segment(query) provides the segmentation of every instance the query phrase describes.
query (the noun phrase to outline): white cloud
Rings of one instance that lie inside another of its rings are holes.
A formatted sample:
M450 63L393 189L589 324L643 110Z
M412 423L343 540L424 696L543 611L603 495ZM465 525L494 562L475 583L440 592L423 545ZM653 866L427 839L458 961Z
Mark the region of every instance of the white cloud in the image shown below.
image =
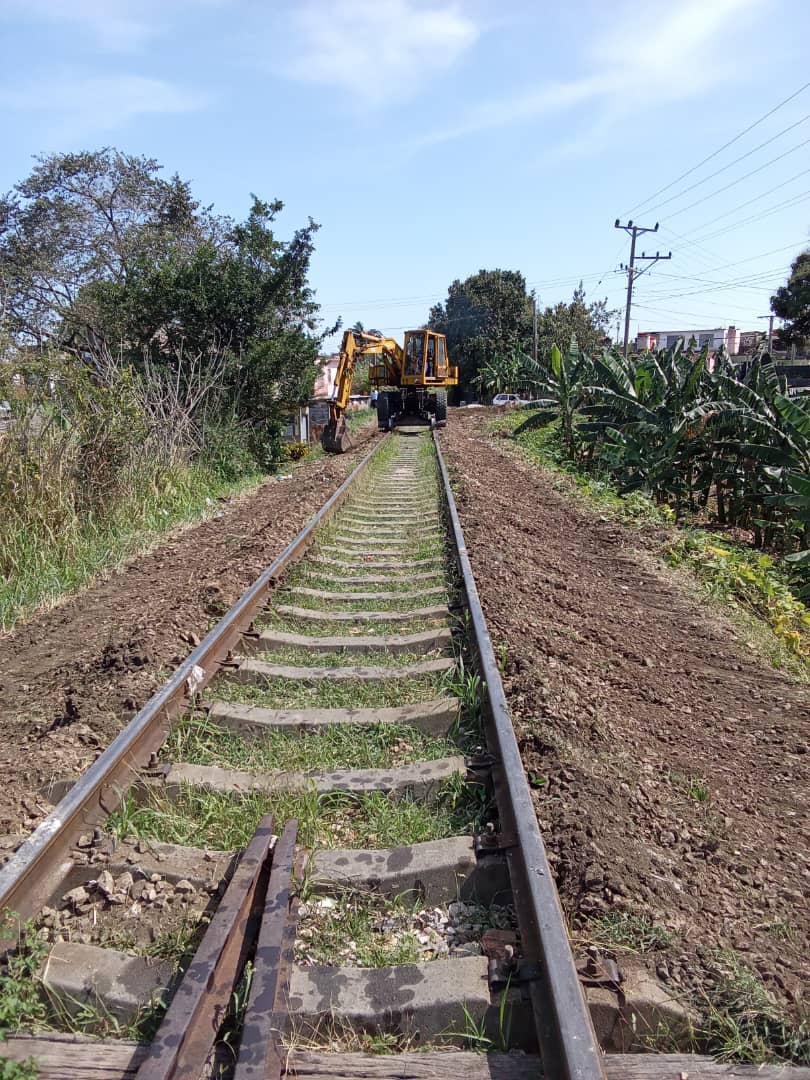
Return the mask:
M479 32L475 24L456 3L421 3L416 0L302 0L290 16L294 39L290 46L291 60L284 66L284 73L300 81L339 87L366 105L377 105L414 96L423 90L430 76L453 65L475 42Z
M217 6L224 0L0 0L0 16L15 18L27 22L49 22L73 26L81 33L89 36L94 44L108 51L133 53L142 49L146 42L164 32L172 15L179 13L187 14L186 9Z
M147 114L173 114L190 112L204 107L207 98L197 93L185 90L163 80L131 75L83 76L33 80L29 83L0 90L0 105L22 112L43 112L53 118L62 137L82 137L89 134L123 127L136 117Z
M589 73L570 80L545 83L508 98L480 103L469 109L456 124L429 133L416 141L418 145L439 143L488 130L494 130L588 104L618 116L639 105L658 105L696 95L728 75L730 70L739 69L740 57L729 52L725 40L736 28L742 16L764 6L768 0L682 0L679 6L652 4L642 12L632 4L623 22L610 34L601 36L585 46L582 66ZM576 139L566 141L564 156L577 151Z

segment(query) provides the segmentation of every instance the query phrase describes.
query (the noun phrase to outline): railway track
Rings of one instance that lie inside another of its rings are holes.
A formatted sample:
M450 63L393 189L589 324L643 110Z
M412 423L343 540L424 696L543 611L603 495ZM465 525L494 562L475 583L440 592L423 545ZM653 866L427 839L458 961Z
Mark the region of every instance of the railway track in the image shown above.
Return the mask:
M23 949L46 937L42 978L65 1031L12 1038L3 1051L8 1057L36 1058L42 1077L282 1077L581 1077L660 1074L647 1056L603 1055L595 1036L582 984L617 988L615 971L596 957L577 970L534 812L443 460L425 430L384 438L305 529L195 650L84 776L69 783L53 812L0 872L0 907L40 927L23 935ZM87 1015L103 1019L106 1038L90 1042L74 1032ZM501 1052L488 1057L446 1048L471 1045ZM358 1052L371 1048L389 1051L381 1058ZM109 1029L136 1037L111 1039Z

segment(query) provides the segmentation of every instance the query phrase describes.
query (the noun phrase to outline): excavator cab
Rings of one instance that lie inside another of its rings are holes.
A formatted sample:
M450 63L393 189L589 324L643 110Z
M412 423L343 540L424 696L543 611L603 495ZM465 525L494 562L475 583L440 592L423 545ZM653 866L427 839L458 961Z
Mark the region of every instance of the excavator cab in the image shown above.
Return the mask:
M447 356L446 339L444 335L428 330L414 330L406 332L404 350L405 361L401 382L403 386L417 386L446 385L454 379Z

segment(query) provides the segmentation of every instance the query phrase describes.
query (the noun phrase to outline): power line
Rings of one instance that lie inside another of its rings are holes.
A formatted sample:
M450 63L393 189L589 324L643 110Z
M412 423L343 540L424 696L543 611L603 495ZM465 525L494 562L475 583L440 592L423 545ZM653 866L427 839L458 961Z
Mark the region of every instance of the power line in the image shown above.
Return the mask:
M750 216L714 232L702 236L700 240L714 239L733 231L745 225L762 220L781 210L789 208L807 200L810 196L810 190L776 204L759 213Z
M770 159L760 166L718 189L688 205L671 213L670 218L676 217L702 203L731 188L802 148L810 143L810 137L774 158Z
M647 198L627 211L623 216L627 216L644 206L662 194L693 173L739 140L779 110L810 87L810 82L807 82L797 90L760 117L701 161Z
M721 283L712 286L682 291L674 294L660 292L646 295L645 299L673 299L693 295L703 295L711 292L726 291L730 289L751 289L759 291L768 291L772 285L763 286L764 281L772 281L776 274L785 272L787 268L782 268L781 270L769 271L742 281L737 281Z
M810 169L805 169L795 174L788 179L777 185L763 192L706 222L688 231L684 236L688 237L690 233L699 232L702 228L706 228L718 221L735 213L749 205L784 187L798 179L810 173Z

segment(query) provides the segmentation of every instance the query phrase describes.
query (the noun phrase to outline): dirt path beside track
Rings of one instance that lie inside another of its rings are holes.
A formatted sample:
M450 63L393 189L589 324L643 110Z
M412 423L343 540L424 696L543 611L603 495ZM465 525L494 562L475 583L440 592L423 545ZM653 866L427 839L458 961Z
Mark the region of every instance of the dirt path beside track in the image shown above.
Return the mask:
M687 986L719 978L718 950L734 950L796 1014L810 981L810 692L752 657L730 623L703 608L655 558L661 537L630 529L586 509L558 490L543 472L486 435L487 414L455 410L441 439L456 484L459 511L494 643L505 647L505 684L534 793L537 812L569 919L590 938L647 923L627 923L618 913L638 916L670 931L673 938L648 954L650 965L662 979Z
M358 448L340 457L328 457L299 465L289 480L270 479L251 494L224 501L214 517L197 525L183 528L158 541L155 547L57 607L28 621L0 641L0 833L7 851L38 823L49 807L36 794L42 784L55 777L77 774L91 763L177 664L316 512L369 448L373 427L358 432Z

